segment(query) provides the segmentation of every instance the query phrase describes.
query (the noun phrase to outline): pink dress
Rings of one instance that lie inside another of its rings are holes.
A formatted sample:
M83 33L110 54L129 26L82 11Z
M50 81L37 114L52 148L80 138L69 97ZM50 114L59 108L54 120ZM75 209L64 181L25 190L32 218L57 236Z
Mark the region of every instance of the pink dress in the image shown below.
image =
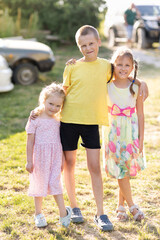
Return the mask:
M29 176L30 184L28 194L30 196L40 197L47 196L47 194L53 195L57 195L62 194L61 175L62 153L62 149L59 130L60 124L58 120L52 119L44 119L39 117L35 120L28 120L25 130L26 129L27 134L31 133L35 134L35 141L33 155L33 161L34 167L33 171Z

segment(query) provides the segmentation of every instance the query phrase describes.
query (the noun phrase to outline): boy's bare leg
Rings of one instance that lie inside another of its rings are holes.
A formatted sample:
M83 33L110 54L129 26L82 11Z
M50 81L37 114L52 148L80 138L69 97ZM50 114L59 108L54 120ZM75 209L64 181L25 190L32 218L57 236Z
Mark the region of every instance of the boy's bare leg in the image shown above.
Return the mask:
M64 174L65 184L67 191L71 206L73 208L77 207L76 197L75 190L75 171L76 155L77 150L73 150L75 151L64 151L65 160L64 167Z
M103 207L103 187L101 171L100 164L100 149L87 149L86 147L87 157L87 162L89 171L91 176L92 184L93 193L94 195L97 207L97 216L104 214Z

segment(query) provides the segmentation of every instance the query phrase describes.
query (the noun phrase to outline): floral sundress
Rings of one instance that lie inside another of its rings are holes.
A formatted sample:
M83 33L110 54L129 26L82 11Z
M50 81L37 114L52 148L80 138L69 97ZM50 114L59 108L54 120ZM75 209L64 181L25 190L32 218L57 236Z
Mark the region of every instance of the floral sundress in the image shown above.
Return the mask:
M107 174L118 179L122 179L128 176L136 176L137 172L146 168L146 162L145 158L144 153L139 154L138 126L138 120L135 108L136 106L136 100L138 92L138 86L136 85L132 86L134 87L135 95L131 95L130 90L129 92L129 87L123 89L115 86L114 82L108 83L108 94L109 112L109 116L110 122L109 127L102 127L103 147L104 151L103 158L105 170Z

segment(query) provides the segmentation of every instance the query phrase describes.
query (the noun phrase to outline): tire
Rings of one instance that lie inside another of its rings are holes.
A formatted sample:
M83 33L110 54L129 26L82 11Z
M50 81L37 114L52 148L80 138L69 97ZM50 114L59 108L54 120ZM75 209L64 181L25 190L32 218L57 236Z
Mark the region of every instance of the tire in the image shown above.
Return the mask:
M138 49L143 49L147 48L147 41L145 31L143 28L138 28L137 33L138 40L137 41L137 45Z
M110 29L109 31L108 42L108 47L112 47L111 48L115 46L116 46L116 38L114 29Z
M29 85L35 83L38 78L38 70L36 66L30 63L22 63L16 67L13 71L13 81L16 83L23 85Z

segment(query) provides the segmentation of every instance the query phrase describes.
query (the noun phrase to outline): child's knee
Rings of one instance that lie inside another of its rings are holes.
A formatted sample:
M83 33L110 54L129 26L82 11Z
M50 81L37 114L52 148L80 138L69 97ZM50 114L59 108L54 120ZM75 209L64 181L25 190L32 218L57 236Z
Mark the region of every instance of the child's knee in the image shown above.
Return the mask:
M97 175L101 174L101 172L100 165L98 164L94 164L92 163L88 165L88 168L91 174L97 174Z

